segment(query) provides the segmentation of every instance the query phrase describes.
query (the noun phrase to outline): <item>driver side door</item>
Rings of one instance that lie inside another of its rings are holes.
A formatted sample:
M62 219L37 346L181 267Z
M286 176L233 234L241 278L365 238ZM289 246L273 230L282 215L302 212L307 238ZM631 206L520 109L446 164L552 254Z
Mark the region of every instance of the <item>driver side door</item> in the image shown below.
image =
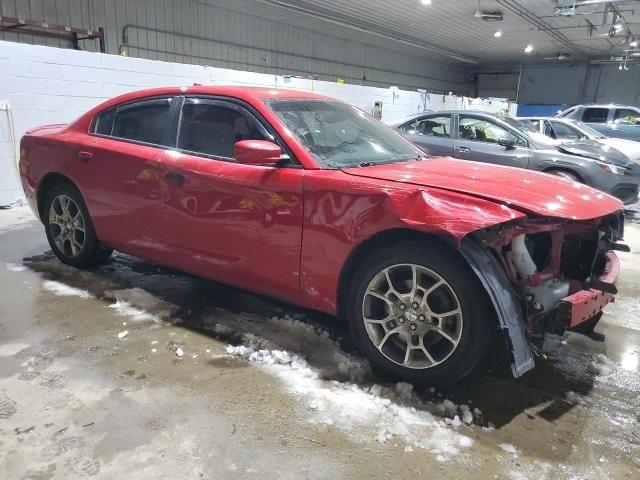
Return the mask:
M298 293L303 214L302 189L303 169L294 164L282 167L240 164L233 158L233 147L236 141L253 139L277 142L267 123L247 106L231 99L201 97L184 99L177 124L176 148L165 153L170 182L163 204L168 226L172 231L171 256L176 259L176 266L209 278L283 298L294 298Z
M454 142L453 153L454 158L477 161L522 168L527 168L530 153L526 141L505 127L484 117L464 114L459 114L457 121L457 138ZM506 147L497 143L501 139L510 139L515 142L513 147Z
M451 136L451 115L446 114L444 115L430 115L417 118L399 128L400 132L413 143L419 146L434 156L451 156L453 152L453 148Z

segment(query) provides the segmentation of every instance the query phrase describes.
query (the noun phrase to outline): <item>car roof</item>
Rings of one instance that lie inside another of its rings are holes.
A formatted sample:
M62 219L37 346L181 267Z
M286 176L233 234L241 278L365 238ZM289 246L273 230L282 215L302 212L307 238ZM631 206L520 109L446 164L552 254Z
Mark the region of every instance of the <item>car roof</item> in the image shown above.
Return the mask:
M233 86L220 86L195 84L191 86L177 86L154 88L139 90L123 94L110 100L101 106L102 108L147 97L169 95L213 95L226 96L248 101L260 101L268 99L283 98L312 99L334 100L328 97L301 90L259 87Z
M470 110L442 110L438 111L432 111L416 113L398 120L389 123L389 125L394 127L399 126L411 120L425 116L436 116L445 114L472 114L480 116L486 116L500 119L501 118L498 114L490 112Z
M618 104L611 103L607 104L602 104L591 103L587 104L582 104L576 105L572 107L567 108L565 111L571 109L569 108L582 107L589 107L610 108L620 108L618 107L627 108L632 108L637 109L638 107L630 105Z

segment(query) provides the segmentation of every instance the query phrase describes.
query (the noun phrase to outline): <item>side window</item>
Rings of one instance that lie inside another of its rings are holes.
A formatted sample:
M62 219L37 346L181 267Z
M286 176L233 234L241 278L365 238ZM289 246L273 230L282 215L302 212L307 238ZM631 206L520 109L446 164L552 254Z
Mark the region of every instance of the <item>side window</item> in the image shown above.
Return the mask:
M459 135L461 140L484 142L491 143L497 143L501 139L511 139L519 146L526 146L526 142L521 138L513 134L508 130L492 122L482 119L473 117L469 117L461 115L459 118Z
M451 118L447 115L442 116L424 118L417 120L415 127L415 134L418 135L445 137L450 137L450 128Z
M614 115L614 122L617 123L640 124L640 112L630 109L616 109Z
M582 136L579 132L568 126L562 123L558 122L550 122L552 126L553 130L555 134L553 138L561 139L565 139L576 140L582 138Z
M182 150L219 158L232 159L234 144L242 140L273 140L254 117L239 106L218 101L210 101L195 99L188 99L183 106L181 115L177 147Z
M93 133L110 136L112 132L113 124L116 110L117 109L113 108L106 111L99 113L96 117L94 121L93 129Z
M169 122L169 112L172 99L154 99L135 103L121 107L116 110L111 136L118 138L133 140L145 143L157 145L163 145L164 135Z
M540 131L540 120L534 119L529 119L527 120L521 120L521 121L526 123L527 121L536 131Z
M415 129L417 121L415 119L397 128L401 131L410 134L414 134L416 133L416 129Z
M608 109L604 108L586 108L583 113L582 121L586 123L607 123Z

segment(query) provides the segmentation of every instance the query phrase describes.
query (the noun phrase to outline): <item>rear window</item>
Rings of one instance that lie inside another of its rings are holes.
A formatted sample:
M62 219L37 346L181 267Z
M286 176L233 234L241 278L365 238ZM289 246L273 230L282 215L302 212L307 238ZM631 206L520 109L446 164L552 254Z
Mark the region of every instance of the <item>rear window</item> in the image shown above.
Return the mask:
M169 125L170 108L173 98L156 98L117 106L100 113L95 117L91 133L155 145L164 145L165 133Z
M111 135L116 109L112 109L98 114L94 123L93 133L101 135L106 135L110 136Z
M582 121L588 123L606 123L609 110L605 108L586 108L583 114Z

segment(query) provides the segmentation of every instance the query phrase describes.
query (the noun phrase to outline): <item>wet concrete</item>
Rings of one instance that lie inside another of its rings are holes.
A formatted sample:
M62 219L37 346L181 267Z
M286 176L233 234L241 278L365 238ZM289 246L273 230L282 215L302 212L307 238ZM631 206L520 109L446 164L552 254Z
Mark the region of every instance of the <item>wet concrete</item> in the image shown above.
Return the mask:
M640 384L640 225L628 223L627 240L635 251L622 255L622 275L617 303L610 305L598 329L607 336L603 344L579 335L550 339L536 369L518 381L508 377L495 358L488 360L478 371L448 391L415 390L404 396L389 380L376 377L352 348L344 328L335 319L162 268L119 253L106 265L88 272L65 267L50 256L42 227L23 206L0 213L0 478L56 479L85 477L112 478L362 478L637 478L640 471L640 425L638 415ZM401 412L392 420L418 433L436 427L433 441L395 431L380 439L381 418L352 419L359 410L346 402L319 419L318 409L300 387L291 385L297 371L267 367L227 354L226 344L242 344L257 338L267 347L285 350L302 359L317 375L322 392L355 392L386 405L380 412ZM482 410L471 425L453 425L437 414L444 398ZM436 415L431 426L404 417L422 413ZM459 442L447 451L436 443Z

